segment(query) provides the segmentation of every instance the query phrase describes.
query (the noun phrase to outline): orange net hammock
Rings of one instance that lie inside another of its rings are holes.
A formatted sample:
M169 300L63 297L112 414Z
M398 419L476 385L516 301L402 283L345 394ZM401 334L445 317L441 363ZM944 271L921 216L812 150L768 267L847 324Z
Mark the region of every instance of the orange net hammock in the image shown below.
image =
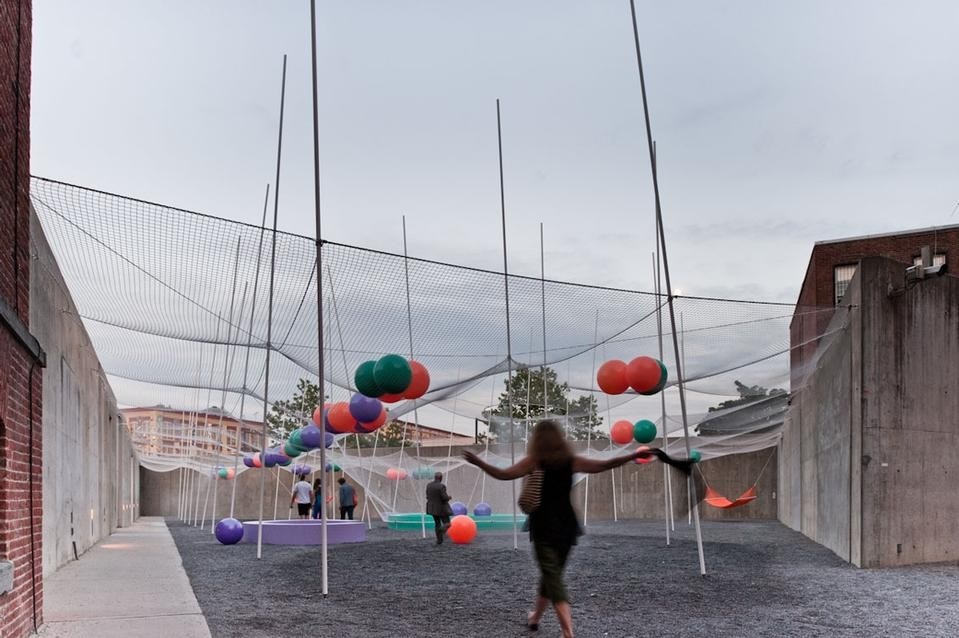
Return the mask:
M710 506L721 509L730 509L744 505L756 499L757 495L756 485L753 485L735 500L731 500L709 487L706 488L704 501Z

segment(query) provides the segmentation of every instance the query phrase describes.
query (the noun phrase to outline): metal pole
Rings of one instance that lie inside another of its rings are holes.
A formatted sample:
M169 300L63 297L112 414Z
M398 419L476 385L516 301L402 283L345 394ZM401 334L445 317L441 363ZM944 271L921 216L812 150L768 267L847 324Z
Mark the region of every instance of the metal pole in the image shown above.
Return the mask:
M510 452L511 464L515 464L515 437L511 396L512 366L511 337L507 240L504 179L500 102L497 97L496 104L497 126L500 191L503 253L506 323L506 330L507 370L508 374L507 389L507 404L510 433ZM514 549L518 549L518 539L516 505L516 490L515 481L511 481L512 498L513 538Z
M657 171L647 98L635 6L635 0L630 0L631 13L635 47L642 99L655 202L655 208L666 288L673 342L676 360L677 380L684 433L684 440L687 456L691 454L689 439L688 418L682 368L676 329L676 320L663 223ZM698 552L701 574L705 575L706 571L698 504L690 504L695 525Z
M671 531L675 529L673 513L671 479L668 465L662 463L664 482L664 500L666 531L666 546L671 545ZM664 357L662 315L660 300L660 275L658 253L659 246L657 241L657 254L652 255L653 261L654 289L656 293L658 339L659 355L661 362ZM668 453L668 424L664 389L660 393L663 437L662 446L663 451Z
M543 404L543 418L547 418L549 413L548 406L548 391L546 369L547 358L546 321L545 271L544 234L544 229L542 221L540 227L541 267L541 297L542 319L543 362L541 372L543 379L543 389L544 393Z
M591 441L592 421L595 416L593 405L592 394L590 394L590 409L587 416L587 446L586 455L589 456L591 445ZM596 314L594 330L594 341L592 363L592 370L591 379L596 379L596 345L598 342L598 333L599 311L597 309ZM586 528L588 519L588 493L590 474L587 473L585 478L583 524Z
M270 364L270 356L272 345L272 331L273 299L275 271L276 235L280 179L283 123L285 100L285 89L287 57L284 53L281 86L281 96L278 138L276 172L276 186L274 194L274 209L273 230L271 240L271 250L270 279L268 291L268 317L263 402L262 458L265 459L268 440L267 424ZM262 472L260 486L259 521L257 539L257 559L262 557L263 508L266 474Z
M256 301L258 288L263 239L265 232L265 224L271 186L267 183L257 251L257 256L253 290L251 302L250 317L248 327L248 337L245 357L241 399L240 403L239 420L237 427L237 442L238 454L242 452L242 437L241 430L244 425L245 407L245 401L248 390L247 386L250 356L253 334L253 325L256 308ZM234 480L231 495L230 517L234 518L236 489L236 480Z
M315 219L315 239L317 282L317 324L319 386L321 390L319 394L319 407L321 418L324 413L324 398L322 390L324 383L324 374L323 309L322 294L321 227L319 148L317 57L316 30L316 0L311 0L311 20L312 102L314 157L314 197ZM325 502L321 510L321 567L322 593L324 597L328 595L328 558L327 509ZM324 444L320 449L321 464L325 470L326 454ZM320 427L325 433L325 422Z
M412 323L410 283L408 264L408 249L405 216L403 215L402 220L404 259L405 289L406 297L410 361L414 360L414 353ZM417 465L420 465L421 443L421 432L419 427L418 414L418 405L419 401L414 399L413 402L414 425L416 433L416 447ZM426 530L425 515L421 517L422 538L426 539ZM415 497L418 503L420 502L420 496L418 491L414 489Z

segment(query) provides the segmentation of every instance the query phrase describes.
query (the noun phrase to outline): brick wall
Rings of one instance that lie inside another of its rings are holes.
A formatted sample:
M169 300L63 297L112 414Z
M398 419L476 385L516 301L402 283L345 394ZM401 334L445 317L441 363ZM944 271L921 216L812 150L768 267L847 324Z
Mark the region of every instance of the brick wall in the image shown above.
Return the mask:
M38 362L36 340L28 333L29 309L29 139L31 32L31 0L1 0L0 5L0 309L4 318L0 322L0 561L9 561L13 569L13 590L0 595L0 636L18 638L29 634L41 621L42 600L41 559L42 489L40 479L42 460L41 422L42 368Z

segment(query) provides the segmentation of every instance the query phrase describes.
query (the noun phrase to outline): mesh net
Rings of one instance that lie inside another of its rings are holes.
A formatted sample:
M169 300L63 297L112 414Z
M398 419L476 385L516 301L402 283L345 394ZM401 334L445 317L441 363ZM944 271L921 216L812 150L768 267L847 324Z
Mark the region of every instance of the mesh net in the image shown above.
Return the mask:
M41 178L32 179L32 202L81 316L121 406L161 404L193 413L215 404L235 414L244 400L242 419L261 419L263 402L290 399L300 379L318 381L315 245L313 238L280 232ZM430 427L473 431L473 418L489 418L490 407L498 403L507 369L550 367L569 388L570 398L593 397L601 433L617 418L656 418L660 435L681 432L673 377L665 390L669 416L662 420L660 398L627 394L611 397L596 389L595 370L602 361L659 354L662 321L663 362L672 373L676 365L665 296L650 293L509 275L512 361L507 360L504 277L499 273L326 242L322 248L326 377L329 400L345 400L350 394L353 371L361 362L391 353L411 354L431 372L431 390L421 401L396 404L389 413L396 419L413 411ZM718 414L707 409L726 401L751 398L737 392L737 380L750 388L790 390L790 379L804 378L790 350L815 342L844 324L833 308L697 297L676 297L674 303L693 426ZM704 429L694 444L706 457L767 447L777 442L784 409L747 410L736 405L725 411L724 430ZM220 436L217 451L195 444L196 438L214 433L176 432L187 451L163 457L140 446L143 463L156 470L190 466L208 471L212 463L232 464L238 446ZM332 453L364 483L397 463L387 457L353 462L341 451ZM791 345L790 324L798 314L820 330ZM612 453L613 447L600 440L591 454ZM268 339L269 285L272 280L272 332ZM271 351L269 388L265 376L267 350Z

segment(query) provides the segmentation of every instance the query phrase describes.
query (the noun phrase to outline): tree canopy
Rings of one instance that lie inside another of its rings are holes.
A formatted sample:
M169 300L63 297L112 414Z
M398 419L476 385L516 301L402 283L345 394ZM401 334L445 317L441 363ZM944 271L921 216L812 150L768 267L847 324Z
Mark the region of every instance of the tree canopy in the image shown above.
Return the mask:
M742 383L738 380L734 380L734 384L739 395L739 399L732 399L722 402L716 406L709 407L708 411L712 412L751 403L764 398L786 394L786 390L777 388L769 389L759 386L748 386Z

